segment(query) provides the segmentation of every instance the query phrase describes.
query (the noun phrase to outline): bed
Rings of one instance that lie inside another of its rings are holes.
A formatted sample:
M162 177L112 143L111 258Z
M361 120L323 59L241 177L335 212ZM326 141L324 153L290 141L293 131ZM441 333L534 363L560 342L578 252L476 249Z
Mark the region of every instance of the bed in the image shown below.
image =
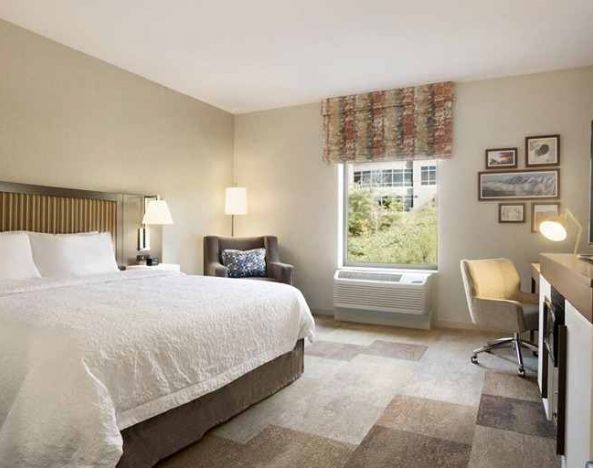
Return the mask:
M144 467L151 465L201 438L206 431L294 381L303 372L303 339L314 337L314 322L302 294L290 285L185 275L170 272L137 270L70 278L46 278L0 282L0 466L57 466ZM10 217L5 216L8 205L0 194L0 220L3 231L29 230L30 226L17 223L14 207ZM118 233L118 202L115 198L115 210L105 219L114 220L113 232ZM63 222L73 232L80 230L74 222ZM23 219L31 216L31 206L23 212ZM77 200L84 200L83 194L76 193Z

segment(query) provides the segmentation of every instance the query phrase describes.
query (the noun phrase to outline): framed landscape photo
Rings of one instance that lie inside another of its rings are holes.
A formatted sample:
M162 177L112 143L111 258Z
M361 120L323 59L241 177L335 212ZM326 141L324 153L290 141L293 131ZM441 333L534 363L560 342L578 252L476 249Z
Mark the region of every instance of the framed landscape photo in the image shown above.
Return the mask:
M560 203L556 202L552 202L548 203L544 202L533 202L531 208L532 213L531 220L531 231L535 233L539 232L539 225L544 221L552 217L558 216L560 213Z
M485 149L486 163L486 169L496 169L513 168L517 167L518 162L517 158L518 150L517 148L499 148L495 149Z
M560 164L560 135L549 135L547 136L538 136L526 137L525 145L526 157L526 167L549 166L556 166Z
M490 172L478 172L478 200L483 201L511 200L526 199L556 199L560 197L560 192L559 169L527 170L517 170Z
M525 223L525 210L526 206L525 203L499 203L499 217L498 219L499 223Z

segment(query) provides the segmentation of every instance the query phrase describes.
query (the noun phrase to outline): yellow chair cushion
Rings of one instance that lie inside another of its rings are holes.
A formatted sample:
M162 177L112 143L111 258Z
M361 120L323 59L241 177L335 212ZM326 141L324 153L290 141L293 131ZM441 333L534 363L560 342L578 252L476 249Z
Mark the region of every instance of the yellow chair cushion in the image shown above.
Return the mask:
M471 260L467 262L473 290L473 296L481 298L504 299L511 299L516 300L520 294L520 278L512 262L506 259L486 259L484 260Z

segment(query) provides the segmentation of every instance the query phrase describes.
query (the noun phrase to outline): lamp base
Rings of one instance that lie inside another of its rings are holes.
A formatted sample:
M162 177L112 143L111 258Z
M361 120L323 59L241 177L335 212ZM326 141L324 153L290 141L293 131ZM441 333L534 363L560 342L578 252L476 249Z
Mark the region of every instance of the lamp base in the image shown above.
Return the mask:
M143 226L138 229L137 238L137 249L139 252L146 251L150 250L150 230L145 226Z

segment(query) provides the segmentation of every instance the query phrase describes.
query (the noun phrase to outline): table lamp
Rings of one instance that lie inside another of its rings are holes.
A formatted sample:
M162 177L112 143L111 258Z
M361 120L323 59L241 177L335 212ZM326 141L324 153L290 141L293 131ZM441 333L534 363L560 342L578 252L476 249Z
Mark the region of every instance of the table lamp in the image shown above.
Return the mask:
M235 215L243 215L247 214L247 195L245 187L227 187L225 194L225 215L231 215L231 236L234 237L234 219Z
M552 241L557 242L564 241L567 237L567 231L566 227L569 219L577 226L577 234L574 246L573 252L576 256L583 230L582 226L571 211L565 208L564 214L557 216L549 217L539 225L539 232L546 238Z
M151 225L170 225L174 223L167 203L165 200L156 199L148 201L142 221L142 226L138 231L138 251L141 252L150 250L150 231L145 227ZM138 256L139 261L141 257L149 258L149 254Z

